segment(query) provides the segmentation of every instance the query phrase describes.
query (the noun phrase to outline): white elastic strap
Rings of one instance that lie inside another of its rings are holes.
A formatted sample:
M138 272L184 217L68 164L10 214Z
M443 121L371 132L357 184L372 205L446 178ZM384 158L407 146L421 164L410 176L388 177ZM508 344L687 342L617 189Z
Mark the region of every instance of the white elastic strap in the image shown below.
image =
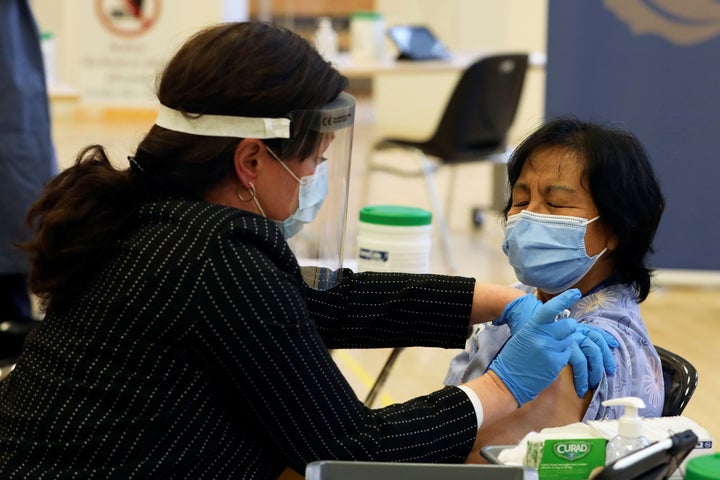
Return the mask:
M484 418L484 413L482 404L476 393L470 388L461 384L456 387L460 389L467 395L471 402L475 410L477 423L477 429L479 430L482 425Z
M266 150L270 153L273 158L277 160L280 164L298 183L302 183L302 180L296 176L288 166L267 146L265 146Z
M254 195L253 198L254 202L260 213L263 217L267 218L267 216L264 211L260 204L258 198L257 200L257 196Z
M172 131L203 136L221 137L266 139L273 138L290 138L290 120L286 118L264 118L217 115L201 115L197 117L187 116L181 112L160 104L158 116L154 124Z

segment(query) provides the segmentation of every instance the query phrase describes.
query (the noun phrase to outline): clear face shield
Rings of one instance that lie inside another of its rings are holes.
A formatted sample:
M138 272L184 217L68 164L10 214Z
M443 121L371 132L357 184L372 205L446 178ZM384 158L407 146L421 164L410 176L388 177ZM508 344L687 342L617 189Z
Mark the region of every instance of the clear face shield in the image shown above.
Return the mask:
M351 151L355 111L355 98L343 92L333 101L317 109L292 111L282 118L265 118L212 115L190 116L161 105L156 125L170 130L197 135L239 138L262 138L271 152L279 161L295 159L318 164L313 175L296 178L299 183L299 209L288 219L273 219L279 224L294 222L291 228L281 228L286 232L292 232L288 242L303 269L303 277L308 285L316 289L325 290L338 284L341 279L348 200Z
M333 287L341 280L344 250L344 237L347 215L351 153L354 121L355 99L347 93L341 93L336 100L318 109L292 112L288 116L291 121L291 139L287 142L292 142L293 148L309 148L315 158L321 158L324 166L318 165L315 174L324 176L326 172L317 172L322 169L326 169L327 179L327 192L321 206L314 219L306 218L309 222L295 235L288 239L288 243L303 267L303 278L309 286L322 290ZM302 161L316 161L312 158L306 158ZM312 180L325 181L319 178Z

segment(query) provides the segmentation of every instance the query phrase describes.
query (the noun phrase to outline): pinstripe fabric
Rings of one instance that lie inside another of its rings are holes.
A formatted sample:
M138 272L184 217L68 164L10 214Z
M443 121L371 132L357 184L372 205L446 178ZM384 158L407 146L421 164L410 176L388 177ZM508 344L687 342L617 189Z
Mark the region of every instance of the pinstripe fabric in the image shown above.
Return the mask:
M49 312L40 328L27 340L24 353L13 373L0 385L0 468L3 478L53 478L72 474L85 478L276 478L286 464L303 473L305 464L315 459L342 459L437 462L462 462L474 441L476 425L474 409L463 391L450 386L417 400L376 410L365 409L331 359L327 348L423 345L462 348L466 335L474 281L466 278L345 272L343 283L330 291L316 292L303 284L297 262L272 221L234 209L187 201L171 200L143 206L128 236L118 241L109 261L68 312Z

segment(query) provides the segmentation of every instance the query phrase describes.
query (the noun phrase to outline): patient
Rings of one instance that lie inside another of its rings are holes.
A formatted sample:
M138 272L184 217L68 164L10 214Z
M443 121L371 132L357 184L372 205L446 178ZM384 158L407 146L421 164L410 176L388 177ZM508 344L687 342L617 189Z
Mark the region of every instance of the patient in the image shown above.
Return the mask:
M480 461L479 448L485 445L515 444L529 432L585 420L618 418L623 412L614 407L602 407L601 402L610 398L633 396L643 399L647 407L639 412L644 417L660 416L663 408L664 390L661 363L640 316L639 305L649 294L651 271L645 263L664 207L664 199L644 149L635 137L624 131L567 118L561 118L549 122L530 135L515 151L507 167L511 192L505 209L506 229L503 246L522 288L544 302L570 287L579 289L584 296L571 310L571 316L580 322L597 326L614 335L620 346L612 352L618 369L611 377L603 374L596 389L579 398L575 392L570 366L565 368L558 380L534 400L483 431L467 461ZM483 324L468 339L465 350L452 360L445 382L449 385L459 384L482 374L510 336L508 325Z

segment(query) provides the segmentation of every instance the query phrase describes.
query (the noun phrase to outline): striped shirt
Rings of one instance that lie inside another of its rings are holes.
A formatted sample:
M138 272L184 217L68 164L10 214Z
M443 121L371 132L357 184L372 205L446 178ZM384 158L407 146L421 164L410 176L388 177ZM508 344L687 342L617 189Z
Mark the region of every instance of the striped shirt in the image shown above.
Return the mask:
M273 221L236 209L185 200L169 200L144 206L90 284L65 312L48 312L42 324L26 341L24 352L14 371L0 385L0 471L2 478L40 478L72 475L82 478L276 478L287 464L302 473L307 463L321 458L410 462L461 462L470 451L477 428L474 406L462 390L450 386L420 398L374 411L365 407L337 368L327 349L414 346L458 348L464 344L472 301L474 280L447 276L343 272L341 284L329 290L317 291L304 284L299 265Z

